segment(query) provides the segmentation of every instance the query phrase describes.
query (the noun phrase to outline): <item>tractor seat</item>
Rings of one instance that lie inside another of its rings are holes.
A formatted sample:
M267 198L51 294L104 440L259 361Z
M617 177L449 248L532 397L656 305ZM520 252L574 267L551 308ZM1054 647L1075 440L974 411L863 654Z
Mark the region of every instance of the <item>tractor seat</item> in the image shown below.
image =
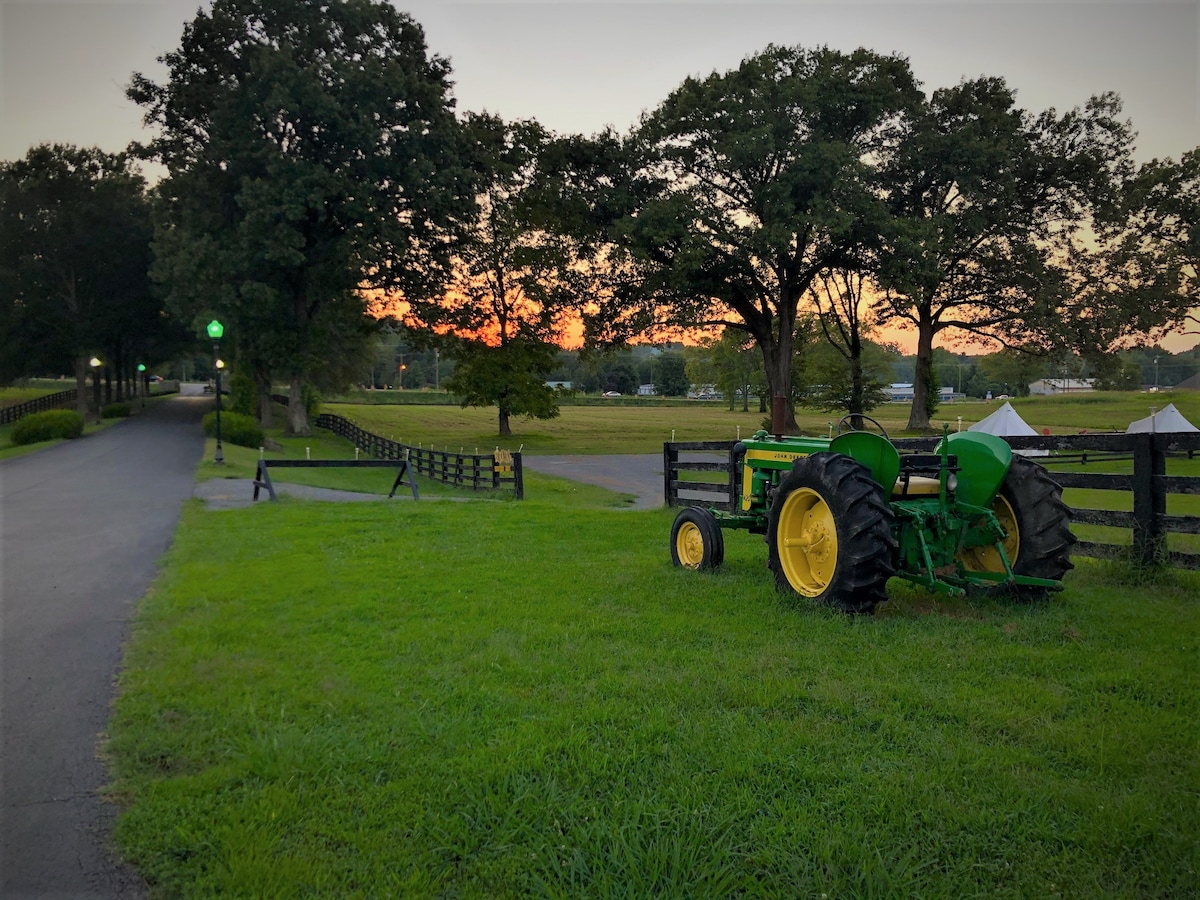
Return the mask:
M892 497L935 496L940 492L940 473L943 459L937 454L906 454L901 456L900 470L892 491ZM950 455L945 462L952 473L957 471L957 456Z
M892 491L892 497L904 497L937 495L940 490L940 478L912 474L907 472L902 472L897 479Z

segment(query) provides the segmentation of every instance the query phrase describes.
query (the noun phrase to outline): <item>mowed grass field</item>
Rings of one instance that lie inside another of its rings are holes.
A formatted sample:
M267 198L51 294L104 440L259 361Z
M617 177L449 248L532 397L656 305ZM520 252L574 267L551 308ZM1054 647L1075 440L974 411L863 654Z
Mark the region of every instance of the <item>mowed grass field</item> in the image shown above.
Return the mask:
M730 534L725 567L709 575L672 568L667 545L671 511L616 511L554 498L514 502L325 504L285 500L222 513L189 506L157 585L144 601L127 650L107 748L120 849L147 876L157 897L1194 897L1200 888L1200 680L1200 580L1192 573L1160 573L1151 580L1109 564L1081 560L1062 595L1034 606L987 598L948 602L894 583L893 599L872 619L847 618L773 591L760 537Z
M190 503L155 588L144 600L127 649L107 746L120 849L148 878L156 897L1130 897L1193 897L1200 893L1200 677L1200 573L1135 570L1080 558L1061 595L1032 605L987 596L947 601L893 580L888 601L873 618L847 618L773 590L761 536L730 532L723 569L707 575L672 568L667 540L673 512L618 510L620 495L539 477L523 501L333 504L290 500L218 513ZM659 452L662 440L635 410L564 409L563 419L527 426L557 452L640 433L640 452ZM470 434L486 434L485 411L398 408L397 440L471 447ZM290 457L354 451L324 436L284 448ZM692 421L676 439L719 439L712 422ZM252 469L257 452L226 447L230 470ZM704 410L724 429L728 411Z

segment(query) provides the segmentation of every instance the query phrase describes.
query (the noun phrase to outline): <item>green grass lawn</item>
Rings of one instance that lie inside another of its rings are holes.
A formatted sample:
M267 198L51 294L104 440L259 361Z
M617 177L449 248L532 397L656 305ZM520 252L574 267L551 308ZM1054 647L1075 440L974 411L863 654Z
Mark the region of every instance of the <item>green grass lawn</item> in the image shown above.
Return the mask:
M1111 564L1080 560L1063 593L1045 604L938 599L900 584L876 618L847 618L774 593L758 536L729 534L726 566L711 576L672 568L667 545L671 511L609 511L554 496L520 503L324 504L285 502L217 513L190 503L155 588L143 603L128 647L110 732L111 794L124 808L115 835L161 897L947 897L1192 897L1200 890L1200 680L1200 577L1162 572L1151 581Z

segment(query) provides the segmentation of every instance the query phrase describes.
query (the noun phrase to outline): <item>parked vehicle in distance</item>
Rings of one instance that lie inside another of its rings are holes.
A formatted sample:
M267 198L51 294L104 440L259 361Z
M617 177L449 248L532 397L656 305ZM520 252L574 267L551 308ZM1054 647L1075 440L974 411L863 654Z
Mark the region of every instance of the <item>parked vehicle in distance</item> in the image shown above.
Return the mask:
M603 397L608 398L615 398L623 396L620 392L615 391L607 391L603 393Z

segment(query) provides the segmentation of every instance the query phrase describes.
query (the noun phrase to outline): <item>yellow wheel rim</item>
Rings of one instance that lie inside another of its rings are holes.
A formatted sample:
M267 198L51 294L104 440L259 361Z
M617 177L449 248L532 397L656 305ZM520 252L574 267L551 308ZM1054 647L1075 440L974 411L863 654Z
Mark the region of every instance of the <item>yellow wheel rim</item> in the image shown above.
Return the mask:
M684 522L677 532L676 541L677 556L681 565L688 568L697 569L702 565L704 553L704 538L699 528L694 522Z
M991 510L1006 533L1005 539L1001 542L1010 564L1015 566L1020 545L1020 538L1015 513L1009 502L1001 495L997 495ZM988 545L964 549L961 558L962 565L969 571L992 572L1005 572L1004 565L994 545Z
M838 545L835 520L829 506L819 494L808 488L799 488L788 496L780 511L776 536L777 548L782 569L792 587L803 596L817 597L825 591L833 580L837 562Z

